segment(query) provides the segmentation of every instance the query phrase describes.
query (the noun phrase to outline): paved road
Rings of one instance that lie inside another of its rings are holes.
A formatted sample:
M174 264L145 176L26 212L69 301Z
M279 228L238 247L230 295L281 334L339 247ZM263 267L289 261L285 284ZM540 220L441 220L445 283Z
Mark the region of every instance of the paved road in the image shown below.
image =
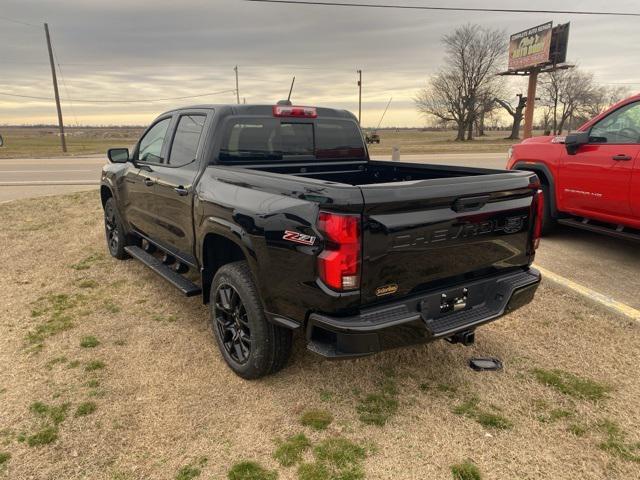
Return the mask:
M90 155L92 156L74 157L7 159L0 159L0 202L23 198L67 193L89 189L98 183L101 168L106 162L106 158L102 155ZM496 168L504 168L505 160L503 153L493 154L447 154L407 155L402 157L402 161L413 162L426 162L440 164L465 164L479 167ZM380 159L390 159L390 156L379 156Z
M85 157L46 158L40 159L0 159L0 202L23 198L67 193L95 188L99 181L101 167L107 161L103 155L96 155Z
M536 262L547 269L635 308L640 308L640 298L637 294L637 277L640 270L640 255L636 244L566 227L560 227L554 234L543 239ZM35 159L0 159L0 202L27 197L57 194L96 188L101 167L106 160L101 154L87 157ZM504 153L482 153L478 154L449 154L403 155L401 161L459 165L503 169L506 162ZM375 158L386 159L391 157L378 156Z

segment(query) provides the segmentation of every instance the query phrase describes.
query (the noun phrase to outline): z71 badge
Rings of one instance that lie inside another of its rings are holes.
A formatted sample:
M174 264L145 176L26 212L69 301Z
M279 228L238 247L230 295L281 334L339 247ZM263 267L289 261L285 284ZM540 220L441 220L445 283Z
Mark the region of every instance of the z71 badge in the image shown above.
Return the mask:
M283 239L296 243L307 245L312 245L315 243L316 237L314 236L307 235L296 232L290 231L285 231L284 234Z

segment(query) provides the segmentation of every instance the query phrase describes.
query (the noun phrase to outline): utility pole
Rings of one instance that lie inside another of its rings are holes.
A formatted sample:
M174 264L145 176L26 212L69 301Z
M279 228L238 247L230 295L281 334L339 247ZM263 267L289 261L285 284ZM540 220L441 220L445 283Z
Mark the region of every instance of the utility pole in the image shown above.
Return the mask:
M57 110L59 128L60 134L62 151L66 154L67 150L62 114L57 81L56 72L48 25L48 24L44 22L44 26L49 56L53 82L54 92Z
M237 103L240 104L239 85L238 71L238 67L237 64L234 68L235 73L236 89L237 99Z
M359 94L359 106L358 121L360 125L361 123L362 107L362 70L357 70L357 72L359 76L358 82Z
M527 96L524 120L524 131L523 138L526 139L532 137L534 112L537 81L539 70L538 68L532 68L529 74Z

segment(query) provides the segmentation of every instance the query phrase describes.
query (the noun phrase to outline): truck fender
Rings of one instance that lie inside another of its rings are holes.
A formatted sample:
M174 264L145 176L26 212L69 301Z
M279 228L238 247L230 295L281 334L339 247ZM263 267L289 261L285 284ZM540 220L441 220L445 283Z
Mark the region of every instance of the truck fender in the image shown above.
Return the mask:
M547 165L543 163L533 163L521 161L515 163L512 168L513 169L525 171L532 171L538 175L542 183L547 183L549 187L548 191L550 198L546 201L549 201L551 215L553 218L557 218L558 214L556 198L556 189L554 177Z
M103 208L108 198L114 197L117 201L115 190L109 180L103 180L100 185L100 197Z
M208 304L210 285L218 268L226 263L242 260L246 260L255 279L258 279L258 263L256 254L250 236L241 226L218 217L207 217L205 221L207 226L203 229L202 234L203 241L200 246L200 257L203 292L203 302ZM209 240L213 237L215 242L219 242L226 245L224 256L218 258L216 264L211 265L209 256L213 253L206 250Z

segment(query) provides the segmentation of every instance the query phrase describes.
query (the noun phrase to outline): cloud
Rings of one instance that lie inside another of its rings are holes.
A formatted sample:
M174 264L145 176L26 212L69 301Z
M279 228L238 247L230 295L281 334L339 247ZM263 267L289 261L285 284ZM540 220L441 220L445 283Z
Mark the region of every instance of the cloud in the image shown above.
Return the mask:
M37 24L46 20L50 26L57 59L61 66L60 86L66 122L117 124L145 123L161 112L186 102L154 102L146 104L89 104L77 99L144 99L192 95L235 88L233 65L240 64L240 92L247 102L271 103L285 96L292 76L296 76L295 101L357 110L356 69L364 69L364 124L375 125L390 96L394 99L384 125L410 126L424 123L413 107L412 96L442 64L441 36L461 24L470 21L512 32L550 20L557 22L572 21L569 56L603 82L640 82L640 39L635 19L608 17L573 17L546 15L469 14L391 10L265 5L235 0L135 1L113 0L109 2L70 0L4 0L2 16ZM48 61L42 29L0 21L0 91L39 96L53 96ZM50 102L22 100L0 96L0 123L55 122L55 109ZM196 100L196 103L234 102L234 95L229 93ZM591 0L580 2L580 9L601 10L601 2ZM626 1L615 7L620 10L637 11L634 1ZM539 8L557 8L557 2L542 0L536 3ZM470 0L458 0L457 6L476 5ZM505 1L494 0L495 6L507 6ZM418 0L407 0L403 3L425 4Z

